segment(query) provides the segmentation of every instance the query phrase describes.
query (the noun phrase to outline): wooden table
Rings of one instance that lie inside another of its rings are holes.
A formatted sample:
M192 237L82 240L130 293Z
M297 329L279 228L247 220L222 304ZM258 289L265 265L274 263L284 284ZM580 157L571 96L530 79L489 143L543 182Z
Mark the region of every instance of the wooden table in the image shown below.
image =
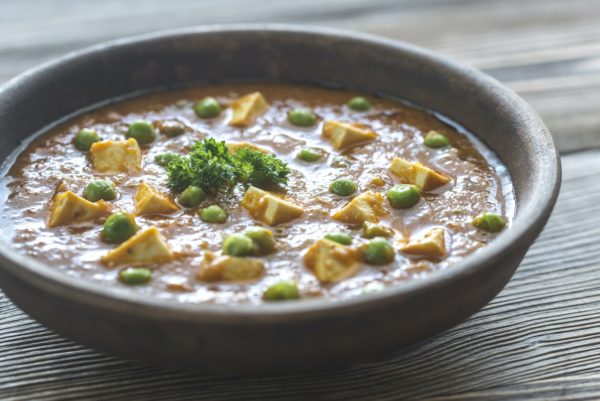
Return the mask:
M240 400L341 400L354 399L505 400L600 399L600 178L600 151L593 149L600 144L600 0L506 0L484 1L458 0L306 0L295 2L268 0L228 0L167 2L154 0L84 2L73 0L0 0L0 83L29 67L68 51L116 37L176 27L229 22L287 22L320 25L365 31L413 42L484 70L521 94L540 113L548 125L563 156L564 178L561 196L547 228L530 251L511 282L493 302L462 325L380 362L340 371L289 377L242 379L227 377L203 377L136 364L106 356L60 337L28 318L0 293L0 400L159 400Z

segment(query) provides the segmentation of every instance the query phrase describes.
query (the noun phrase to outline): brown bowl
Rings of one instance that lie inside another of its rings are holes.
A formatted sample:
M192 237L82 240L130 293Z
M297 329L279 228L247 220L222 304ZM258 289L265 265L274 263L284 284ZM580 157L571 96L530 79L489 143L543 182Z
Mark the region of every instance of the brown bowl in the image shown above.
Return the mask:
M208 27L170 32L114 41L71 54L18 76L0 89L0 158L10 164L25 140L59 120L94 105L132 93L191 84L233 81L284 82L329 85L407 99L451 118L477 134L506 164L515 188L517 208L513 224L486 247L446 270L369 295L340 301L312 300L253 306L192 305L142 297L133 293L119 293L98 283L77 280L13 250L10 237L0 241L0 286L21 309L52 329L81 343L119 356L212 373L274 373L322 369L390 355L400 347L421 340L457 324L484 306L504 287L547 220L559 191L560 163L551 138L540 118L521 98L495 80L475 70L408 44L365 35L322 29L277 25Z

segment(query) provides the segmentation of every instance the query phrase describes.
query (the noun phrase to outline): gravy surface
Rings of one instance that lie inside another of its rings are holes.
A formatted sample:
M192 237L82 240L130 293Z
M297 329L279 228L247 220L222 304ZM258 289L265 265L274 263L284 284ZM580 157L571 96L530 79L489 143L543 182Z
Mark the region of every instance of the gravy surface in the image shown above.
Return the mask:
M473 217L486 210L511 218L515 207L509 175L496 156L474 137L455 125L449 125L431 113L389 100L369 97L373 107L367 112L355 112L345 105L355 93L304 86L278 85L219 85L152 94L112 104L74 118L35 139L18 158L8 173L8 197L4 206L4 220L9 223L13 246L19 251L81 280L91 280L153 297L175 299L182 302L230 304L262 302L262 294L269 285L283 279L295 281L303 298L319 296L334 299L354 296L389 285L419 278L451 266L487 244L495 236L472 226ZM149 266L153 271L153 280L144 286L126 286L117 279L119 268L107 268L98 260L116 246L99 240L103 222L91 221L51 228L47 226L51 199L57 188L66 188L80 195L92 179L104 176L94 172L87 155L73 147L73 137L82 128L94 128L104 140L123 140L128 124L139 119L152 121L177 119L190 128L184 135L169 137L159 134L153 143L143 146L142 174L136 175L121 173L107 177L116 183L119 197L111 203L113 210L134 211L133 197L141 180L167 192L167 175L164 168L154 162L154 156L166 152L187 153L195 142L207 137L234 142L247 141L271 150L293 169L287 188L287 196L307 211L301 218L272 228L277 241L277 252L263 257L266 272L261 279L248 283L205 283L197 279L198 268L207 249L218 253L225 236L258 224L239 205L245 189L238 186L233 191L205 201L203 205L218 203L228 211L230 217L224 225L201 222L195 210L185 209L168 216L140 216L135 219L142 228L156 225L178 258L171 262ZM369 190L384 192L400 181L387 170L394 156L423 163L452 178L451 185L433 193L424 193L416 206L403 210L387 208L391 213L382 222L398 231L393 243L401 236L408 238L432 227L444 227L447 231L447 256L440 260L419 258L397 252L394 263L383 266L363 265L356 275L334 284L321 284L303 263L302 256L309 246L329 232L342 231L350 233L357 245L365 241L359 230L332 219L330 213L346 204L351 199L330 193L327 186L337 178L351 178L359 185L359 193ZM240 96L259 90L270 103L268 111L247 128L230 127L231 110L227 108L215 119L199 119L193 111L194 103L205 96L215 96L223 106ZM379 135L377 140L340 153L321 137L322 122L327 119L366 124ZM287 120L287 111L299 106L309 107L319 116L318 124L308 128L293 126ZM449 137L453 146L443 149L432 149L423 145L423 137L431 129ZM321 162L309 163L298 160L295 155L305 145L327 150L327 155ZM334 159L344 157L348 167L336 168L331 165ZM386 184L378 186L371 181L380 176Z

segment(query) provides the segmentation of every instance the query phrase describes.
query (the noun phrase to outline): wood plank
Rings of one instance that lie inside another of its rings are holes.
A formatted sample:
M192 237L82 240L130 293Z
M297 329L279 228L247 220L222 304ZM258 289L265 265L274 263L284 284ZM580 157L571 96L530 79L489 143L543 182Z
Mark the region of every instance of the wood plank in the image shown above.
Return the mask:
M600 145L600 115L597 111L600 95L600 2L595 0L549 0L542 2L535 0L496 0L483 2L474 0L402 0L305 0L301 2L282 2L274 0L224 0L217 2L180 1L173 7L166 7L162 0L131 0L124 6L120 0L81 3L75 0L56 0L52 2L29 0L1 0L0 5L0 82L40 62L81 47L118 37L171 28L204 24L232 22L287 22L322 25L363 31L414 42L480 68L496 77L518 92L538 110L555 136L559 149L565 153Z
M501 387L485 391L471 392L448 396L428 398L423 401L467 401L471 400L500 401L508 400L513 401L525 400L530 401L541 401L588 400L592 401L598 399L598 382L600 382L600 375L596 374L585 374L583 375L569 376L531 382L508 387Z
M600 150L564 157L564 185L558 204L549 224L531 250L511 282L493 302L466 322L434 338L400 352L389 360L334 372L271 378L238 379L229 377L198 377L193 374L169 371L112 358L89 350L51 333L25 316L4 297L0 302L0 399L21 400L83 399L96 400L168 399L179 400L223 400L237 398L256 400L344 400L349 398L390 399L420 399L434 396L438 399L500 399L553 396L572 395L576 400L581 394L600 398L600 381L589 379L573 380L567 379L591 373L600 374L600 289L597 284L600 279L600 249L597 244L600 227L594 217L600 213Z

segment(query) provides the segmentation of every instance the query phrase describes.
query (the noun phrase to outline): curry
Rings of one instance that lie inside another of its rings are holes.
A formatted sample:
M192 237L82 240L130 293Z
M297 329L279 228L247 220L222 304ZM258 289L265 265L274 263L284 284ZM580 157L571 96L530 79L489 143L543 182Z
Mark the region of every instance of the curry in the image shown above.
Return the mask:
M468 131L436 114L404 102L303 85L241 85L206 86L145 95L114 102L61 123L33 140L17 158L7 174L8 195L4 208L4 218L15 249L69 275L152 297L173 299L189 303L245 304L323 297L332 300L356 296L444 270L483 247L510 224L515 206L510 176L498 158Z

